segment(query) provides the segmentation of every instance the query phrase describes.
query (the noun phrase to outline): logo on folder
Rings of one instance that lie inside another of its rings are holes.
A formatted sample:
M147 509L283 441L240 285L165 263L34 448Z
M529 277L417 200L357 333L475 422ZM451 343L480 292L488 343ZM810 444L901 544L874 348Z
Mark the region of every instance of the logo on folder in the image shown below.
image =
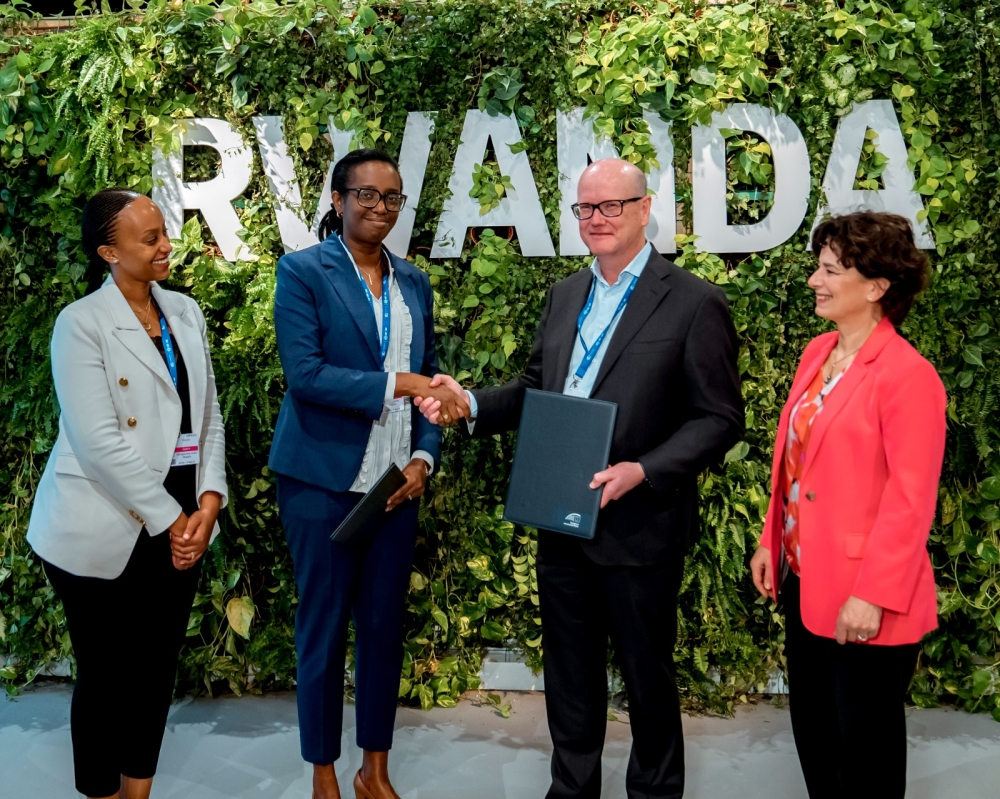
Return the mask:
M581 523L581 514L577 513L570 513L565 517L564 521L564 525L570 527L579 528Z

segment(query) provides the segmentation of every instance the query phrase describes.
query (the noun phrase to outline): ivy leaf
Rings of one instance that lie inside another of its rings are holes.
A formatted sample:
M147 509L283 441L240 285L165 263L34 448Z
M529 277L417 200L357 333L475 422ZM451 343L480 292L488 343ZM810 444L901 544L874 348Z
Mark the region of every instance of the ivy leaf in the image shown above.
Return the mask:
M984 695L991 686L993 679L990 671L983 669L978 669L973 673L972 680L972 687L973 695L977 697Z
M245 639L249 639L249 631L255 612L255 607L252 599L247 595L230 599L226 606L226 616L233 631Z
M299 137L299 144L303 150L308 151L311 147L313 143L313 137L311 133L307 132L303 132Z
M431 710L434 705L434 697L432 689L428 685L420 684L414 688L416 692L423 710L427 711Z
M704 63L691 70L691 79L696 83L708 86L714 86L716 81L716 73L710 70Z
M980 482L979 490L979 494L982 499L989 501L993 501L1000 500L1000 477L992 476Z
M503 641L506 636L506 632L503 626L492 620L484 622L480 629L480 634L486 639L494 641Z
M417 592L421 592L426 587L428 583L427 579L423 575L416 571L411 572L410 581L410 585L413 590Z
M984 540L977 547L976 553L979 558L984 561L991 564L1000 564L1000 549L992 541Z
M208 20L213 18L217 12L217 8L213 5L199 5L192 2L188 2L184 4L184 15L192 22L199 25L203 24Z
M750 447L746 441L740 441L732 449L727 452L724 458L724 463L729 463L741 460L749 453Z
M494 96L499 100L504 102L513 99L525 85L512 76L506 75L501 78L497 87L494 92Z
M435 603L431 603L430 608L431 616L439 626L444 633L447 633L449 625L447 616Z
M982 357L982 351L979 345L972 344L966 346L963 351L963 358L966 362L979 367L984 367L984 363Z
M233 78L232 84L233 96L233 109L237 111L246 105L248 101L248 96L246 86L248 78L244 75L238 75Z
M468 560L466 564L473 576L482 582L489 582L495 579L496 575L490 567L490 563L487 555L483 554L474 559Z
M378 21L378 14L369 6L364 6L358 14L355 20L356 24L361 28L366 29L374 26Z

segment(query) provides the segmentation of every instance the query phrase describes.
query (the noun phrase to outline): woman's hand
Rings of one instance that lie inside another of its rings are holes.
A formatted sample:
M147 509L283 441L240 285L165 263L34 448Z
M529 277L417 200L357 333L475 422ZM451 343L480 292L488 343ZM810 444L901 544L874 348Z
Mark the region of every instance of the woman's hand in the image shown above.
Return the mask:
M397 396L409 396L414 398L414 403L429 420L436 424L450 425L470 416L469 402L464 390L450 376L439 374L432 379L419 374L397 374L396 392Z
M195 565L207 549L221 506L221 496L215 492L207 492L202 496L200 508L191 515L182 529L176 531L177 523L170 528L170 540L173 566L179 570L186 570Z
M883 611L881 607L851 595L841 608L838 617L835 636L838 643L843 644L847 642L864 642L877 636L879 631Z
M763 596L769 598L773 598L773 581L771 553L769 547L759 546L751 560L750 565L751 575L754 585Z
M389 498L386 508L387 513L404 501L411 499L417 499L424 493L429 469L428 465L422 458L413 458L402 471L406 478L407 482Z
M178 569L186 568L186 566L179 565L180 563L178 556L174 551L174 543L175 539L180 539L184 534L188 526L189 521L189 517L182 511L180 515L168 529L166 533L169 537L172 559L174 567Z

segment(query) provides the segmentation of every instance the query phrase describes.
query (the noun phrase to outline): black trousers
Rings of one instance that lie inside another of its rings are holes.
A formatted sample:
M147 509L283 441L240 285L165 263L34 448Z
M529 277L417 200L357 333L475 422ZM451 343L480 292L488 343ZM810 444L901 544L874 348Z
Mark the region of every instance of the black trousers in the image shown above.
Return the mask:
M152 537L142 530L126 568L120 576L111 580L73 575L43 560L46 575L62 602L77 664L77 677L71 705L71 724L76 790L88 797L107 797L119 791L121 775L142 780L154 776L176 676L177 663L199 577L201 563L183 572L173 568L167 533Z
M684 787L683 736L673 657L677 628L677 595L683 570L683 555L667 565L640 567L598 565L588 558L574 539L561 540L548 533L540 546L538 564L539 595L542 623L547 718L553 744L552 783L546 799L589 799L601 796L601 760L607 725L608 692L607 663L609 637L616 654L628 696L633 745L625 778L628 799L681 798Z
M838 644L836 640L815 635L805 628L800 617L800 579L790 572L780 591L786 614L786 646L790 711L794 738L810 799L901 799L905 796L907 752L904 700L916 663L920 644L893 646Z

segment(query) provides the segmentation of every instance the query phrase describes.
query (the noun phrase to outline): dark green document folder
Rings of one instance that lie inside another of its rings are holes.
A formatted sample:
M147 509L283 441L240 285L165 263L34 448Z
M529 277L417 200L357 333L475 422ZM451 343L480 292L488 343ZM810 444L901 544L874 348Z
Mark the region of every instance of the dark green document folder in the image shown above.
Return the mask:
M504 519L515 523L563 533L587 539L594 539L603 488L593 490L589 486L594 474L607 468L617 410L615 403L526 389L505 509Z

